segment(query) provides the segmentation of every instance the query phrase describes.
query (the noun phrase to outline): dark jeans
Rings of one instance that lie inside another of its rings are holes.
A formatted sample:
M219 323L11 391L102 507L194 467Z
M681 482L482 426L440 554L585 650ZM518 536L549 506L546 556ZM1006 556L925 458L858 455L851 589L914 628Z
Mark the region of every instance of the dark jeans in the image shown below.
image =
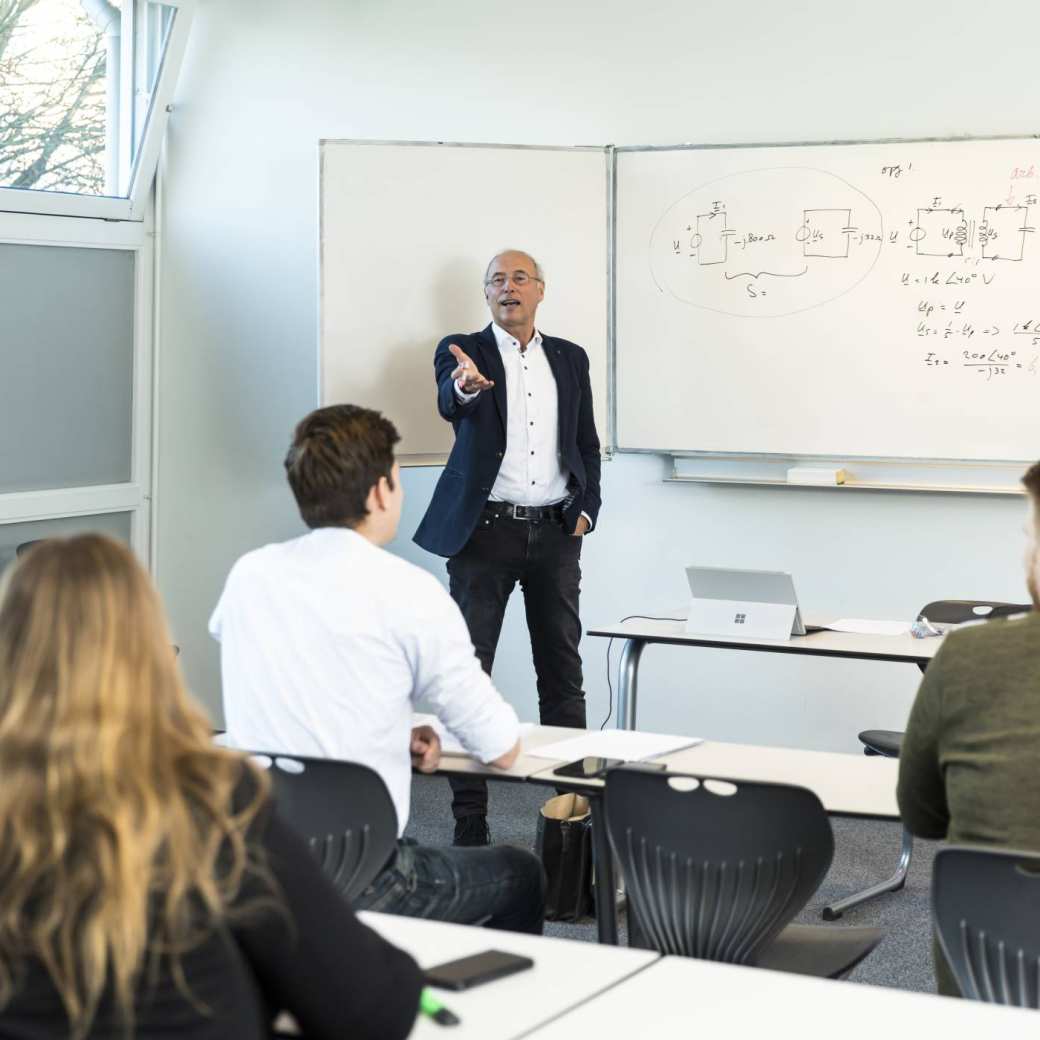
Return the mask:
M531 852L508 846L485 848L436 848L417 845L407 839L399 841L395 858L354 903L354 910L368 910L466 924L485 924L491 928L541 935L544 919L544 874L541 863Z
M580 561L582 538L568 534L560 522L538 522L483 516L465 547L447 562L451 594L465 618L481 667L490 675L508 599L518 581L522 589L537 681L540 722L545 725L585 728L586 720L579 641L582 633L579 615ZM482 778L451 776L454 818L487 813L487 784Z

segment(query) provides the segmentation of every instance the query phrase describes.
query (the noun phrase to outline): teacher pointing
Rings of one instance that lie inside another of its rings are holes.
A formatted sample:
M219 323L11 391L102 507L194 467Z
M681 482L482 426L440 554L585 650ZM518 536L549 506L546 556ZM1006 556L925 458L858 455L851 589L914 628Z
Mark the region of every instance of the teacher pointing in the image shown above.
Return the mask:
M579 345L537 331L534 317L546 291L543 270L529 254L511 249L492 258L484 276L484 293L493 321L482 332L453 334L441 340L433 357L440 415L455 427L455 443L414 540L426 550L447 557L451 596L458 602L483 669L490 674L508 598L518 580L523 592L537 681L541 724L584 728L586 719L580 653L579 585L582 537L594 528L600 507L600 446L594 422L588 356ZM456 845L488 845L486 782L479 778L451 777Z

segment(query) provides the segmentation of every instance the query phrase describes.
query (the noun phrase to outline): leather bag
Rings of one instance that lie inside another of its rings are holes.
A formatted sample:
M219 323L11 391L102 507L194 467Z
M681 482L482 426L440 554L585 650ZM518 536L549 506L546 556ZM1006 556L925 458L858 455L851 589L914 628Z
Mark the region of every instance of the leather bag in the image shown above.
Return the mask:
M591 915L593 906L591 814L587 798L573 794L562 794L549 799L541 808L538 819L536 848L546 873L546 920L572 922Z

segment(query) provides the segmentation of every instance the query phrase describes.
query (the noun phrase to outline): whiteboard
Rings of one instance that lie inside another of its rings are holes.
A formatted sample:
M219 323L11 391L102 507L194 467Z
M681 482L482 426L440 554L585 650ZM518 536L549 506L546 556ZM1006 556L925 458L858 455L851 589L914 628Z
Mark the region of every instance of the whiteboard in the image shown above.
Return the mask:
M616 384L618 449L960 460L1029 460L1040 450L1040 219L1040 141L995 140L617 151Z
M545 298L537 313L538 330L579 343L589 353L595 413L604 441L607 393L607 157L604 148L539 148L327 140L321 146L321 246L320 399L323 404L348 402L378 409L393 421L402 437L397 454L414 463L438 461L451 449L453 430L437 413L432 360L437 342L450 333L480 330L491 321L483 296L483 275L492 256L508 247L523 250L536 257L546 273Z

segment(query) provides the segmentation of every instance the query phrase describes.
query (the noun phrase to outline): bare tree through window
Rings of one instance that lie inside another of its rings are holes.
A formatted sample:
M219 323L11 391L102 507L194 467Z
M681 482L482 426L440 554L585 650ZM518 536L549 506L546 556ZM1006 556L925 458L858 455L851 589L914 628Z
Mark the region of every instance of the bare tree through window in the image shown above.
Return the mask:
M98 26L98 6L119 14L115 5L66 0L0 0L0 187L47 190L101 195L105 191L106 113L106 43L104 31ZM86 8L94 6L93 18Z

